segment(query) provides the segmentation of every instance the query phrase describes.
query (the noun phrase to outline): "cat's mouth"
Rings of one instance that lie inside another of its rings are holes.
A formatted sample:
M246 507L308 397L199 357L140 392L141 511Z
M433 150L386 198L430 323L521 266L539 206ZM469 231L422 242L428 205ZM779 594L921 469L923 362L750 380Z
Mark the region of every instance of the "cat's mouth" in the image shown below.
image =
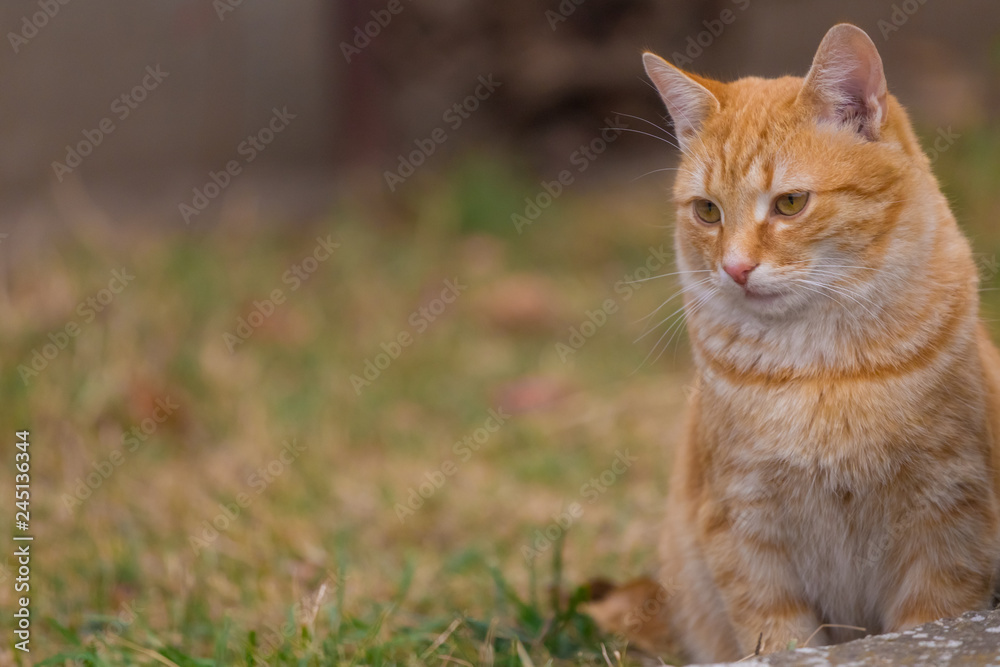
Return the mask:
M750 287L745 287L743 291L745 297L749 300L754 302L765 303L776 301L783 297L786 294L782 292L766 292Z

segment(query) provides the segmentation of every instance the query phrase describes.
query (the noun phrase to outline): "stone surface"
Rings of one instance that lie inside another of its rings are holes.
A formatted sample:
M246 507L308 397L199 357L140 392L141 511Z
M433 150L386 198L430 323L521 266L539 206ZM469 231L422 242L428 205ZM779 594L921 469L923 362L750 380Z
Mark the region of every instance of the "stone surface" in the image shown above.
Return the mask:
M805 648L777 653L727 664L743 667L818 667L828 665L858 667L870 665L888 666L893 665L904 665L916 667L939 667L947 665L992 666L1000 667L1000 610L988 612L970 612L956 618L939 620L909 631L873 636L839 645L817 648Z

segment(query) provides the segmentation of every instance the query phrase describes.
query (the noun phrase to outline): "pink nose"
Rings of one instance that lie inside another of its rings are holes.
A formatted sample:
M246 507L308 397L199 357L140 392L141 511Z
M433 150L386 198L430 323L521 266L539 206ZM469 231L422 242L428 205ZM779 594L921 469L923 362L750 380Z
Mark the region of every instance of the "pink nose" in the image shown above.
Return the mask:
M731 263L725 263L723 267L726 273L738 284L742 286L746 285L750 273L756 268L757 264L753 264L748 261L738 261Z

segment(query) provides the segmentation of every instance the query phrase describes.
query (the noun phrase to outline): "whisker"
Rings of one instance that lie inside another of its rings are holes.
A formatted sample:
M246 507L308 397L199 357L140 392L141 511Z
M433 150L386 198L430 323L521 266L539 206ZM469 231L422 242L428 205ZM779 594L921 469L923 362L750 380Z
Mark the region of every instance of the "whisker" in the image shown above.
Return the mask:
M820 295L825 297L843 308L848 314L857 319L857 315L849 310L844 303L835 299L830 295L823 291L818 289L812 288L803 284L798 284L799 287Z
M690 310L685 312L683 317L678 320L682 322L689 321L692 316L706 305L710 299L719 292L717 287L710 292L699 302L694 305ZM675 348L674 357L674 361L676 364L676 355L681 339L678 335L684 329L684 325L676 328L675 332L671 335L663 349L660 353L660 355L669 348L676 336L678 344ZM655 359L653 363L657 363Z
M653 174L666 171L674 171L683 172L689 174L694 178L695 174L689 170L682 168L660 168L645 173L633 179L632 182L638 181L640 179Z
M682 147L678 138L674 133L663 127L645 118L629 114L626 114L618 112L612 112L618 115L627 117L644 122L661 131L668 135L672 139L676 141L675 147L683 153L690 156L692 155Z
M828 287L833 290L838 290L846 295L850 296L852 295L865 300L869 304L876 308L880 308L880 304L878 303L870 297L858 291L852 291L848 289L848 286L831 284L820 284L823 286Z
M855 281L859 280L858 278L835 271L822 269L812 269L808 272L810 276L838 279L838 281Z
M666 335L673 327L672 324L660 337L652 347L642 361L632 372L632 375L644 367L649 359L656 350L659 344ZM681 314L677 321L683 321L684 317L683 312L683 306L670 316L672 317L678 313L682 313Z
M810 268L849 268L867 270L881 272L888 272L884 269L881 269L874 267L851 265L842 265L822 263L811 264ZM790 266L814 262L812 258L785 263L785 265Z
M687 286L686 286L661 303L656 309L646 316L635 322L637 323L646 320L653 316L663 308L668 303L682 294L709 281L714 279L714 276L710 276ZM653 330L661 325L665 320L664 320L642 335L645 336ZM633 342L637 342L642 338L640 338Z
M863 303L848 292L837 288L831 285L803 279L794 279L801 284L806 284L813 285L822 289L827 289L842 296L849 298L856 303L875 320L879 318ZM877 307L877 305L869 299L867 299L872 305Z
M660 351L652 363L656 363L665 351L667 350L677 334L683 329L683 324L688 317L696 312L716 294L717 290L712 290L701 297L692 304L689 311L686 311L667 329L654 346L650 353L656 350L659 344L668 333L673 330L674 332L670 337L666 344Z
M666 128L655 123L645 118L638 116L620 112L611 112L617 116L623 116L644 122L661 131L673 138L676 139L676 136Z
M813 265L809 268L823 269L840 268L853 269L866 270L878 272L889 273L888 271L874 267L870 267L849 265L835 265L820 264L816 265Z
M632 342L635 344L656 330L662 325L674 317L679 313L682 312L685 306L682 305L662 320L648 329ZM681 294L678 294L671 298L675 298Z
M706 273L704 272L712 273L712 270L706 270L692 270L680 271L648 277L648 278L639 279L631 281L626 281L626 284L632 284L651 280L664 277L696 273Z
M679 145L665 138L657 136L653 134L639 130L630 128L601 128L604 129L609 129L636 133L650 137L667 144L683 152Z
M843 288L854 287L863 284L863 280L853 276L847 275L834 271L813 269L809 272L811 276L822 278L832 279L834 282L828 283L831 287L836 286ZM875 306L879 305L871 299L863 295L859 292L854 293L864 298Z

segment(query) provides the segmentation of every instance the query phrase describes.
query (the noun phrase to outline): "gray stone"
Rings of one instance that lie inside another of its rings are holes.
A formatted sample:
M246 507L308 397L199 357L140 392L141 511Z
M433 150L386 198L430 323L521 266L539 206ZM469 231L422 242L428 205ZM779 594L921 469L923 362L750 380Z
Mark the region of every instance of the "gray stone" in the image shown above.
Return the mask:
M940 667L946 665L1000 666L1000 610L987 612L969 612L957 618L939 620L908 631L874 636L833 646L814 648L809 647L767 655L727 664L742 667L817 667L831 665L846 667L904 665L915 667Z

